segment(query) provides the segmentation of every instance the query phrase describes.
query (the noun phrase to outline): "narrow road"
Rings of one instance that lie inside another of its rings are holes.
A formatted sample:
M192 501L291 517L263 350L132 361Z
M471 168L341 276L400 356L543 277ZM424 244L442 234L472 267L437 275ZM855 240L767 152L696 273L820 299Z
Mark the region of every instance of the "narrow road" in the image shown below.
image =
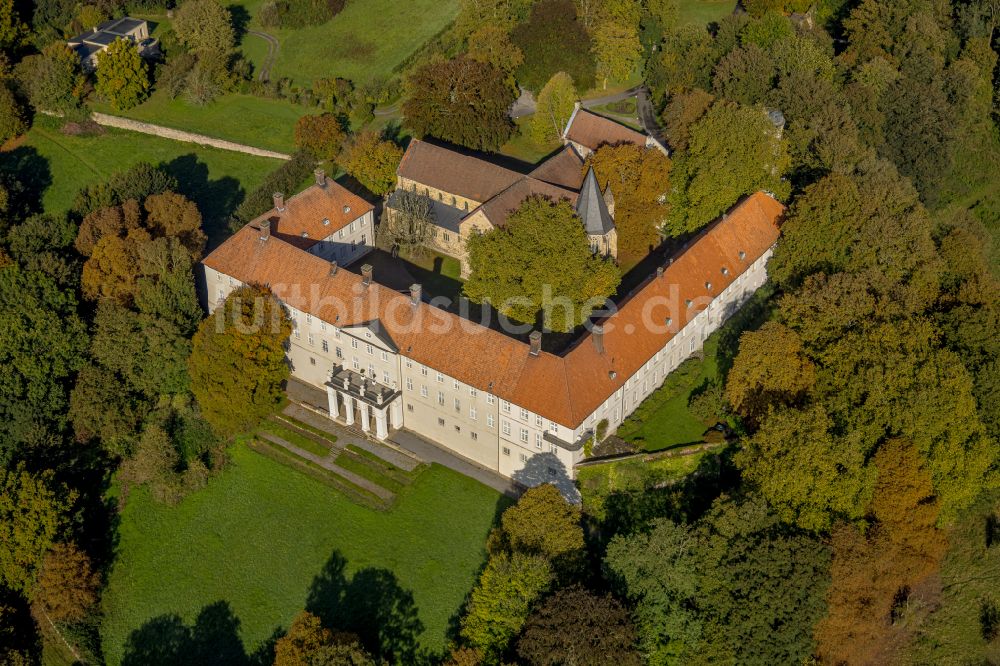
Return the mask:
M270 71L273 65L280 47L278 40L273 35L258 31L248 30L246 34L252 35L264 39L268 44L268 53L263 64L261 66L257 77L260 82L265 82L269 81L270 75Z

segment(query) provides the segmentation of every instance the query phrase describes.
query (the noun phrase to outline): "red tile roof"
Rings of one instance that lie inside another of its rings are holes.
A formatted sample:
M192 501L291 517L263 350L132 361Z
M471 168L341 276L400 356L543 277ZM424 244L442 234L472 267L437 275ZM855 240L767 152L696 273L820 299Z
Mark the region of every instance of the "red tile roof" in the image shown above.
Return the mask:
M526 175L476 209L481 210L495 227L503 227L509 215L520 207L521 203L529 197L538 195L546 197L555 202L565 198L573 205L577 199L577 193L536 179Z
M564 355L529 355L527 344L424 303L414 306L407 296L373 282L365 289L360 276L343 269L331 276L330 263L274 238L262 242L259 231L249 224L204 259L205 265L244 282L267 284L287 304L342 327L378 319L404 355L481 390L487 391L567 427L576 428L664 345L717 294L727 287L778 239L778 223L785 207L764 193L755 193L693 240L688 248L665 268L663 277L651 277L604 322L604 352L599 353L589 333ZM663 324L668 316L673 320L669 328ZM712 282L711 293L706 289L705 282Z
M528 175L532 177L566 189L579 190L583 180L583 161L572 146L565 146L562 150L543 162Z
M480 203L484 202L521 178L522 174L474 157L413 138L407 148L397 170L397 175L427 186Z
M593 150L604 144L632 143L641 147L646 145L646 135L606 118L580 108L575 114L569 127L566 132L567 139Z
M325 188L315 184L284 201L284 210L280 212L273 208L250 223L256 224L265 219L270 220L272 234L297 247L305 249L311 246L373 210L374 206L329 178L325 178Z

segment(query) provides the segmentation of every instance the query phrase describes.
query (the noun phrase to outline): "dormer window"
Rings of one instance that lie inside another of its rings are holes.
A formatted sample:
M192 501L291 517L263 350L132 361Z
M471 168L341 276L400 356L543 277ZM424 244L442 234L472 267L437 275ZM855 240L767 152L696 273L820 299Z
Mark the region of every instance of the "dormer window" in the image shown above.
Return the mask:
M308 238L308 233L306 232L302 232L301 235L301 237L306 238Z
M670 317L666 317L665 320L665 325L669 327L672 323L672 318Z
M686 299L685 302L686 307L690 308L692 305L692 300L690 299Z
M721 273L723 276L727 276L729 273L729 271L727 267L723 266L721 269Z
M322 222L324 226L328 226L330 224L330 220L328 218L324 218Z
M741 250L740 250L738 254L740 261L744 261L746 257L746 255L745 251Z
M710 291L712 288L712 283L708 281L706 281L705 284L705 288Z

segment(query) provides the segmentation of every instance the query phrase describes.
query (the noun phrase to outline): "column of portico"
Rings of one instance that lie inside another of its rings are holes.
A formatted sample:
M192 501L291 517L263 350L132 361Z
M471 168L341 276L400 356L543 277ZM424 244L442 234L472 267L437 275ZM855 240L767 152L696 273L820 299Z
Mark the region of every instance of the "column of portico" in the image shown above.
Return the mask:
M361 415L361 421L360 425L363 432L369 432L370 428L369 412L369 408L368 404L361 400L357 400L360 407Z
M331 419L339 417L339 403L337 395L338 392L331 386L327 386L328 405L329 415Z
M388 434L387 429L387 417L385 408L380 409L374 408L375 421L376 427L376 437L380 440L385 440Z
M393 401L390 407L390 423L392 428L397 429L402 427L403 414L402 409L402 399L398 399Z
M342 393L345 405L345 422L348 426L354 424L354 406L352 397L346 393Z

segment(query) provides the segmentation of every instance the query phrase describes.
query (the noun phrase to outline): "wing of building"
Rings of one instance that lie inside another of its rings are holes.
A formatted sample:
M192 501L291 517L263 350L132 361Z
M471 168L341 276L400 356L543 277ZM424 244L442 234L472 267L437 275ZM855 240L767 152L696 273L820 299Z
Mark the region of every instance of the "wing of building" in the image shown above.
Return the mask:
M370 233L370 208L357 202L337 184L318 174L316 184L244 227L203 260L208 310L213 310L237 286L248 283L265 284L284 302L294 323L288 354L293 376L326 392L328 414L386 439L392 429L405 428L504 475L532 485L557 477L571 478L584 444L601 421L607 420L610 433L689 355L766 280L765 264L777 240L783 206L765 193L751 195L689 242L686 248L648 279L563 355L541 351L535 338L528 344L423 302L419 284L405 294L378 284L369 267L360 275L343 269L312 241L327 230L356 228L353 234ZM559 173L544 173L527 179L510 171L477 167L473 175L442 172L438 185L456 196L444 204L472 209L492 220L502 218L507 210L490 211L483 205L510 188L563 188L567 198L580 196ZM589 206L602 207L593 192ZM338 243L339 230L325 239Z

